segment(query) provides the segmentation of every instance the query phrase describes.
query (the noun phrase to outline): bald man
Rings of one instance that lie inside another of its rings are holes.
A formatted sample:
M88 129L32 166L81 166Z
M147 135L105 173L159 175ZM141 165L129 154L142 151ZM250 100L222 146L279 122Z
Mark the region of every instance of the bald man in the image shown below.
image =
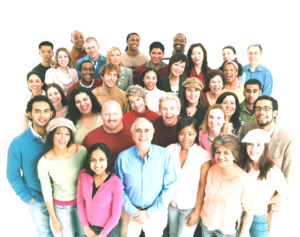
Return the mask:
M101 115L103 121L103 125L88 133L84 139L82 145L88 150L93 144L98 143L105 143L110 149L115 159L116 159L119 153L135 145L134 141L132 139L131 130L130 126L122 123L123 113L120 106L118 102L111 100L105 103L102 108Z
M84 37L82 33L80 31L76 30L71 33L71 41L73 45L73 47L70 53L72 57L72 64L74 68L75 68L77 61L82 58L86 56L87 54L87 53L84 47Z

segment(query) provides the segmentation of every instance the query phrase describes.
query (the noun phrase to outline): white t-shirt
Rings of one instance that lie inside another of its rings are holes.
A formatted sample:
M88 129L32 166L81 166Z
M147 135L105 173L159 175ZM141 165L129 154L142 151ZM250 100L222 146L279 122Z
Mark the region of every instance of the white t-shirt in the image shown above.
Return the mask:
M254 191L255 209L254 214L256 215L260 215L267 214L267 209L270 198L274 195L275 191L279 193L286 193L288 189L286 181L284 175L279 168L275 165L274 166L274 167L270 169L269 173L267 175L267 180L265 179L261 180L263 181L257 180L257 178L260 170L256 171L252 168L251 169L248 173L251 179L254 183Z
M171 91L177 95L178 97L179 91L179 86L175 86L177 87L171 87Z

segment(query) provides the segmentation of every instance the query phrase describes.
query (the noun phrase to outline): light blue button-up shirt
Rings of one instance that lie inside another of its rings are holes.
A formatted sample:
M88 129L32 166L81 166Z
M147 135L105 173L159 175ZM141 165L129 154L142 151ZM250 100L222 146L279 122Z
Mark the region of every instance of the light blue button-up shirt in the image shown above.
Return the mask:
M272 92L273 86L273 78L271 72L265 67L259 64L255 71L253 73L250 68L250 64L243 66L244 71L246 74L246 81L248 81L250 79L256 79L260 81L262 85L262 95L266 95L270 96Z
M106 63L106 57L102 55L99 54L99 58L97 62L97 66L95 68L94 73L94 77L92 78L100 79L99 74L99 73L101 69ZM78 80L82 79L81 78L80 74L79 73L79 67L82 62L88 60L94 65L93 60L90 59L89 55L86 56L78 60L75 67L76 70L78 75Z
M138 210L135 206L142 207L149 207L146 211L150 218L163 211L167 208L172 198L175 189L175 185L177 178L174 162L168 149L155 145L151 144L148 154L145 158L145 163L139 153L137 147L134 146L120 153L116 161L116 173L122 182L124 191L122 208L133 217Z

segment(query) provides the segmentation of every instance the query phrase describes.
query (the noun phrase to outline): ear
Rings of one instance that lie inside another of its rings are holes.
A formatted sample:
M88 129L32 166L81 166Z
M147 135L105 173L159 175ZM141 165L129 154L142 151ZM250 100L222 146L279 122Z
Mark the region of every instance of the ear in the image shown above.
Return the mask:
M276 111L273 111L273 115L275 119L276 118L278 114L278 113L277 109Z
M73 44L74 43L72 39L70 40Z
M262 90L260 90L259 95L260 97L262 94Z
M151 52L149 52L149 56L151 59Z
M246 94L246 90L244 88L243 93L244 97L246 97L245 94Z
M32 115L30 111L27 112L29 113L27 113L29 118L32 119Z
M163 58L165 55L165 51L163 54Z

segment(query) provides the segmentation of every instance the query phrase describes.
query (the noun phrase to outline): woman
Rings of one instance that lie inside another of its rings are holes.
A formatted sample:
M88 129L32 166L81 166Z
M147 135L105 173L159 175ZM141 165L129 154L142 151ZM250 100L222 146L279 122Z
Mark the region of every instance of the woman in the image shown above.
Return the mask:
M132 110L123 115L122 122L131 126L137 118L143 117L150 121L151 119L159 116L158 114L150 110L146 104L146 93L144 89L141 86L137 85L132 85L127 88L127 89L125 93L125 97L127 101L132 109Z
M188 59L187 65L187 69L183 75L189 78L192 77L196 77L201 81L204 86L204 92L208 91L207 90L204 78L206 77L207 72L211 70L208 66L207 59L207 52L203 45L199 43L196 43L191 45L188 51L187 55Z
M211 164L210 160L211 160L210 156L205 150L198 146L198 135L199 129L196 120L191 117L182 117L178 122L176 130L177 143L169 145L168 147L175 162L177 177L177 184L175 192L168 208L169 229L170 237L193 237L196 228L200 220L200 213L203 203L207 174Z
M224 87L221 93L228 92L232 92L236 94L239 100L239 103L242 103L244 100L244 93L243 95L244 88L244 84L240 81L239 76L241 76L243 72L243 68L241 64L235 60L231 60L233 61L225 61L219 69L223 71L226 77L226 82Z
M63 237L84 236L84 231L80 224L77 208L77 189L78 177L87 153L85 148L83 146L73 143L75 128L74 124L69 120L64 118L52 119L47 128L48 136L46 142L47 145L54 148L49 151L39 160L37 168L43 195L50 217L52 221L53 229Z
M67 92L70 87L78 81L78 76L77 71L73 68L71 55L69 51L65 48L60 48L56 50L54 64L53 62L52 68L48 69L45 76L45 81L47 85L51 83L56 83L60 85L65 95L67 95Z
M147 101L146 103L150 110L151 110L159 114L159 99L164 93L165 95L164 87L163 87L161 79L156 69L152 68L147 68L142 72L141 76L141 80L139 81L139 85L146 90Z
M201 210L202 236L208 237L212 236L225 237L236 237L236 230L239 225L239 220L243 211L245 211L245 215L239 236L240 237L249 235L249 231L253 218L253 185L248 174L237 165L240 158L240 147L239 143L235 137L231 135L217 136L212 145L212 152L217 164L211 167L208 172L205 191L204 203Z
M232 46L225 46L222 50L222 57L223 61L235 60L238 61L237 56L237 54L235 48ZM246 75L244 71L242 76L240 76L240 81L243 83L245 83L246 77Z
M62 89L59 85L55 83L52 83L48 85L46 89L46 95L51 102L55 108L56 112L56 117L54 118L65 117L66 117L67 113L68 103L67 99Z
M223 89L225 84L226 84L226 77L222 70L216 69L215 69L208 72L205 77L205 83L209 89L209 91L203 94L204 99L207 106L209 107L215 104Z
M78 210L81 223L87 236L95 236L120 237L120 227L119 220L121 215L123 195L123 187L121 182L114 172L114 158L108 146L102 143L93 144L88 151L84 166L84 170L81 171L78 180L77 201Z
M240 118L240 109L239 102L237 97L234 93L230 92L225 92L220 95L216 103L222 105L226 111L228 120L228 131L227 129L228 134L231 134L238 138L243 122Z
M30 124L31 126L31 121L29 120L28 115L26 112L27 103L35 96L38 95L45 95L45 90L44 92L45 87L44 78L42 74L40 72L36 71L32 71L27 74L27 82L28 88L30 91L27 95L25 101L25 111L23 117L23 129L24 131L29 128Z
M118 88L124 91L131 85L133 84L132 71L132 70L124 66L124 64L122 58L121 51L116 47L112 47L108 49L106 59L106 63L109 64L109 63L117 65L117 67L119 67L121 74L116 85Z
M187 64L187 60L186 56L182 53L177 53L171 57L168 67L169 75L162 77L162 81L164 88L166 92L172 92L176 94L179 98L181 97L182 89L182 84L186 79L186 77L182 75L185 70Z
M269 156L268 151L268 144L270 141L270 135L265 131L261 129L255 129L248 132L241 142L243 143L241 159L239 163L241 168L247 173L255 184L254 200L256 198L254 213L254 218L250 230L251 237L255 237L268 236L267 218L266 217L268 209L268 205L274 203L278 205L277 203L287 198L288 189L284 175ZM277 191L276 195L273 194Z
M183 92L181 96L181 106L180 115L181 117L186 116L192 117L196 119L196 123L198 129L200 125L201 125L204 119L206 112L208 108L205 104L205 102L203 98L203 94L202 92L204 87L203 86L201 81L194 77L186 79L182 85L183 87Z
M87 134L102 125L103 121L101 117L101 106L98 101L94 94L87 88L82 87L78 87L73 90L70 95L69 100L68 115L67 117L74 123L76 127L76 131L74 136L74 140L76 144L80 144L81 146L83 140Z
M200 126L199 139L199 146L206 150L210 155L212 163L212 165L217 163L215 159L212 155L212 143L214 142L215 138L219 136L224 136L222 135L227 134L228 121L226 112L222 105L217 104L210 106L207 111L203 122Z

